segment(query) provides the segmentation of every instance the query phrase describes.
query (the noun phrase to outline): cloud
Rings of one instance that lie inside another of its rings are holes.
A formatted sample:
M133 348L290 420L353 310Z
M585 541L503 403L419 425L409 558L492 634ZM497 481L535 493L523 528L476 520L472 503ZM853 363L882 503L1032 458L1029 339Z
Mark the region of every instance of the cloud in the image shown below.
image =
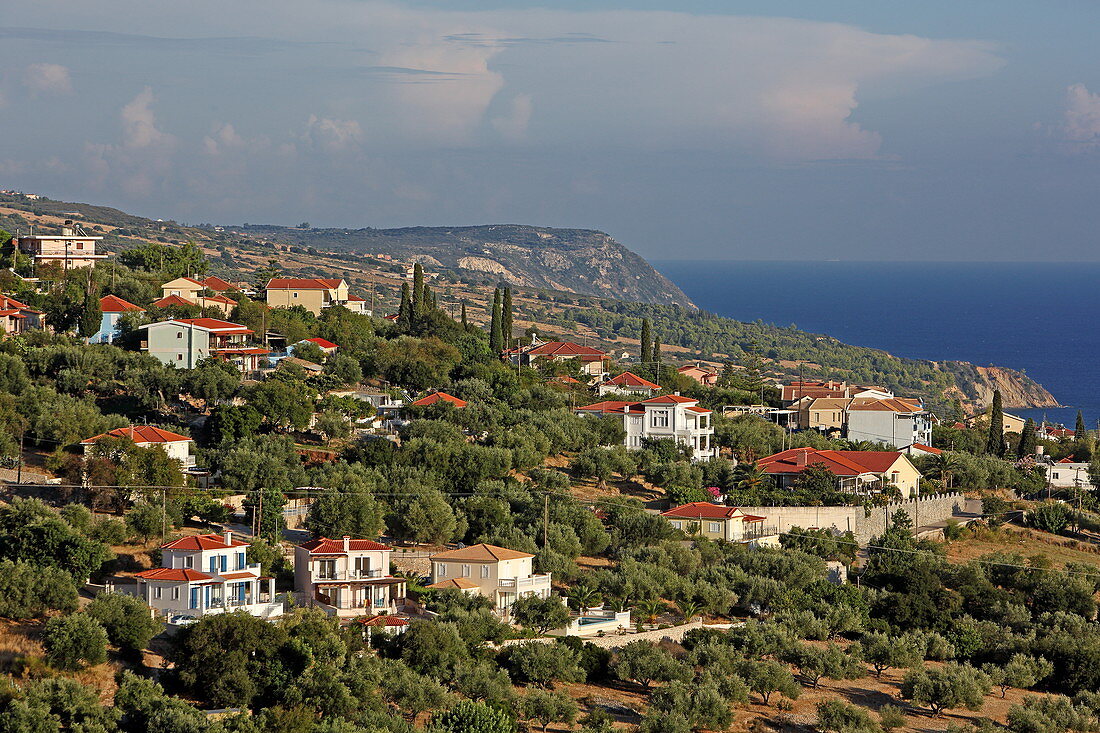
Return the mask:
M24 74L24 84L33 92L66 94L72 92L72 83L69 70L65 66L49 63L36 63L26 67Z
M521 94L513 98L508 115L492 118L492 125L504 138L514 141L522 140L526 135L533 109L533 99L531 94Z
M119 111L121 127L121 142L117 144L104 144L88 143L85 147L85 162L91 174L90 184L98 188L120 187L129 194L141 198L149 197L171 179L172 161L177 145L176 137L159 129L153 108L154 96L151 87L146 87Z
M1078 83L1068 87L1066 91L1066 102L1062 124L1059 131L1063 139L1079 149L1093 149L1100 146L1100 94L1091 93L1084 84Z
M358 148L363 138L362 128L357 120L344 120L319 117L311 114L306 124L306 129L301 137L307 146L330 153L344 153Z

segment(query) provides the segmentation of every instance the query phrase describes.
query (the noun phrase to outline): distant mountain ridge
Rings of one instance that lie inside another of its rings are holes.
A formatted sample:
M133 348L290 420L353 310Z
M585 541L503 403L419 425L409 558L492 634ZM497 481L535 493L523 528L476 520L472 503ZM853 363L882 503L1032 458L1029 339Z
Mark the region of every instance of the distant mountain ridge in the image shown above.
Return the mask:
M664 305L679 305L694 309L692 301L672 282L641 257L605 233L596 230L551 228L509 224L457 227L414 227L391 229L292 228L267 225L240 225L231 228L256 237L322 251L388 255L403 262L420 262L430 269L481 273L517 286L548 289L586 295Z

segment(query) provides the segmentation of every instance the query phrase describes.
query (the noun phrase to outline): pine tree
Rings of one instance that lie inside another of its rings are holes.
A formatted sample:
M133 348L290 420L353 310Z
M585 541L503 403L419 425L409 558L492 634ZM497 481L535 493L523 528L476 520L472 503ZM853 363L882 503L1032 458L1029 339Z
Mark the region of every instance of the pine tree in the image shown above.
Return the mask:
M412 312L412 321L416 322L426 313L424 298L424 279L423 268L420 263L415 263L411 296Z
M1035 454L1038 444L1037 440L1036 425L1032 419L1028 417L1022 430L1016 455L1020 458L1024 458Z
M501 328L502 332L503 341L505 348L509 348L512 344L514 323L513 318L513 309L512 292L510 287L505 287L503 291Z
M402 282L401 295L401 302L398 313L397 324L404 330L409 330L412 320L413 312L409 282Z
M640 353L639 358L642 365L648 368L649 362L653 362L651 327L649 319L643 319L641 328L640 345Z
M461 324L464 329L468 327L467 313L465 299L461 303Z
M499 287L495 289L492 307L490 325L490 350L495 354L499 354L503 349L503 336L501 320L502 296L501 290Z
M1091 437L1085 425L1082 412L1078 411L1075 427L1074 450L1074 457L1077 462L1090 462L1092 457L1093 450Z
M1006 449L1004 438L1004 420L1001 391L995 390L993 396L989 422L989 430L987 444L987 452L998 457L1004 456Z

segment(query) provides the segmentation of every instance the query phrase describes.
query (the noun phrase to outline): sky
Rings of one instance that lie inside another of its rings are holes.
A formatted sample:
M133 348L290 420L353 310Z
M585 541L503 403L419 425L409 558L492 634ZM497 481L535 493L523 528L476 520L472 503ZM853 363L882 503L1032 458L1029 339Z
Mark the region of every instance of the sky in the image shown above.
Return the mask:
M897 2L893 0L676 0L422 0L402 3L367 0L191 0L185 2L39 0L8 4L0 14L0 186L190 223L266 223L348 227L510 223L602 229L645 257L657 259L1099 261L1100 69L1094 35L1100 24L1100 2L1069 0L1041 3L995 0Z

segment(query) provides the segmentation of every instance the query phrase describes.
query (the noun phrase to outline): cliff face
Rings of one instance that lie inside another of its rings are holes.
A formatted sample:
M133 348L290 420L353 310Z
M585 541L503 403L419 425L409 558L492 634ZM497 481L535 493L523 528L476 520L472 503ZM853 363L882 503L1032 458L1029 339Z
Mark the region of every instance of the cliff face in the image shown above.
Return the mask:
M1041 385L1020 371L996 366L983 367L964 362L941 362L940 367L953 374L962 400L973 403L977 409L987 408L991 403L994 390L1000 390L1005 408L1036 408L1061 406L1055 397Z
M520 225L494 225L463 227L416 227L396 229L291 229L282 227L249 225L239 229L254 236L317 250L389 255L401 262L421 261L437 270L448 269L467 278L478 273L521 287L542 288L622 300L694 308L693 303L679 288L642 258L606 234L595 230L546 228Z

